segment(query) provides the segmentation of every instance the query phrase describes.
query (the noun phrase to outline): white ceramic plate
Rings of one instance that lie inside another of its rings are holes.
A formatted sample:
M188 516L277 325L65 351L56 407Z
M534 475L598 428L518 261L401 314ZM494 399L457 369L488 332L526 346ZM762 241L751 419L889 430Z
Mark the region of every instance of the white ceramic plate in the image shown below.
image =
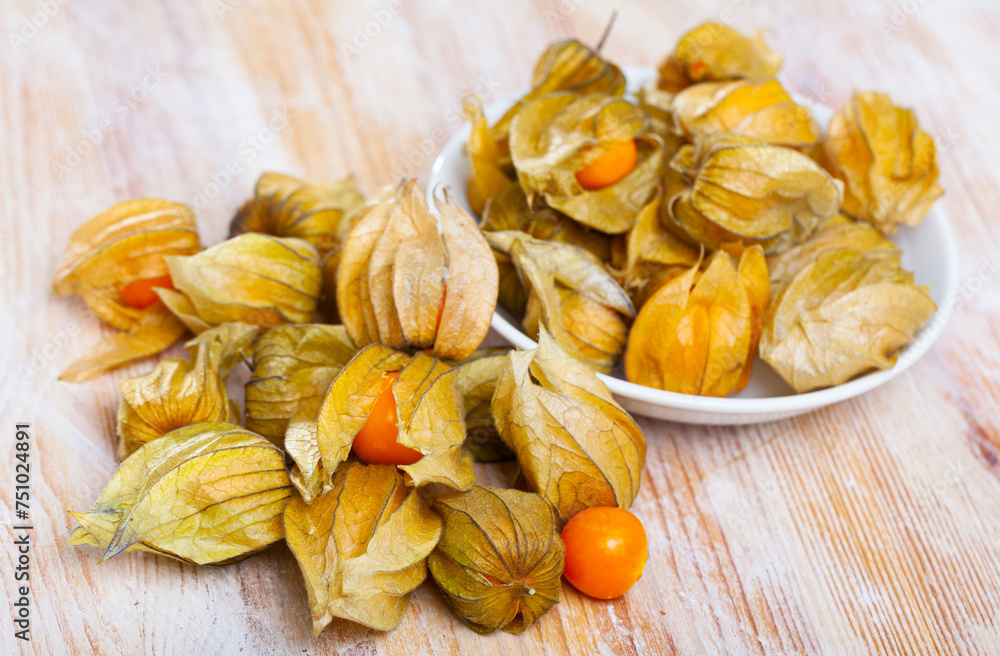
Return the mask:
M621 404L631 412L655 418L687 423L721 425L749 424L781 419L805 413L864 393L887 382L908 368L928 350L943 330L951 313L957 286L957 254L954 238L945 215L939 207L934 206L919 226L901 228L893 240L903 251L902 266L914 271L917 284L928 284L938 310L909 346L902 352L893 368L865 375L837 387L797 395L770 366L757 358L749 385L739 393L727 398L702 397L665 391L628 382L620 370L610 375L598 374ZM432 205L433 191L443 185L448 187L458 203L471 212L465 190L469 163L463 148L469 137L469 127L465 126L449 139L434 163L428 186L428 202ZM492 327L512 344L522 349L534 348L537 344L521 330L520 322L499 306L492 319ZM656 76L652 68L625 69L630 94ZM490 104L485 110L488 120L495 121L523 94L517 94ZM826 125L832 115L832 110L803 98L795 99L810 108L819 123Z

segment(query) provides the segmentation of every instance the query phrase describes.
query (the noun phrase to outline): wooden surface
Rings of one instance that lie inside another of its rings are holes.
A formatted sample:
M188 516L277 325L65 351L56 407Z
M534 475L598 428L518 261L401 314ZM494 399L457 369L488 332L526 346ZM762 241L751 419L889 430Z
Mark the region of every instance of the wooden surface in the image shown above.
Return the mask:
M14 591L11 521L14 422L33 422L33 640L22 645L4 616L0 652L50 654L734 654L1000 654L1000 195L998 189L1000 78L996 64L1000 19L991 0L977 4L924 0L641 2L584 0L404 1L383 27L373 20L389 2L223 0L200 2L53 1L38 33L18 41L42 0L5 0L0 8L6 43L0 45L0 226L0 359L4 374L0 383L3 588L11 605ZM126 197L157 196L194 204L217 178L222 190L198 210L205 243L223 239L230 217L262 170L279 170L322 181L352 173L368 192L404 173L426 179L432 157L456 125L461 91L471 88L487 99L525 86L534 60L549 40L574 35L594 41L615 5L621 14L604 51L620 64L654 64L691 25L718 18L744 30L770 25L770 41L787 58L781 77L790 89L838 106L855 86L887 90L937 136L945 196L940 205L952 219L962 257L958 308L938 344L906 374L864 397L797 419L747 428L705 428L641 421L650 445L641 493L634 507L650 534L650 560L643 580L623 599L602 604L565 589L561 605L523 636L477 636L452 618L429 583L417 590L398 630L379 634L339 620L313 641L305 593L294 559L283 545L229 568L198 568L143 554L128 554L98 566L96 550L67 547L69 509L87 509L116 468L114 426L118 380L150 370L149 360L83 385L56 382L57 373L109 332L79 300L48 296L49 278L70 231L87 217ZM80 144L95 129L102 136L96 146ZM345 50L366 27L375 35ZM237 174L220 175L234 161Z

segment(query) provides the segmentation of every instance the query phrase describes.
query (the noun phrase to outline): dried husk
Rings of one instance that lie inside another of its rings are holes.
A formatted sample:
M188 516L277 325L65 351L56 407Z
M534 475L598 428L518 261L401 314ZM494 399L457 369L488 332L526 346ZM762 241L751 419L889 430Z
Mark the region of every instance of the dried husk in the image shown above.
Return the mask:
M504 191L489 199L483 212L481 229L487 232L509 230L523 231L535 238L565 242L584 248L600 261L608 261L611 257L611 240L608 235L582 225L563 214L539 202L534 209L528 203L526 195L520 185L513 185ZM498 303L519 317L523 316L528 297L516 270L508 255L494 249L498 267L499 279Z
M510 633L521 633L559 602L565 548L558 533L556 519L551 508L541 496L530 492L477 486L468 491L443 495L436 500L434 509L443 519L443 529L439 543L428 559L429 569L446 602L459 619L476 632L485 634L501 629Z
M467 436L464 447L472 456L476 462L485 463L493 463L509 461L515 458L513 453L500 438L495 426L492 413L490 400L486 400L467 410L466 417Z
M468 359L455 365L454 384L462 398L465 413L466 439L463 447L479 462L495 462L513 459L514 455L501 440L494 424L491 405L497 382L505 364L508 350L493 348L478 352Z
M600 56L598 52L576 39L570 39L551 43L536 63L532 79L532 90L510 108L507 112L490 130L494 138L499 144L502 152L506 149L511 121L525 104L541 96L558 91L570 91L581 95L592 94L602 94L612 96L622 96L626 86L625 76L617 66Z
M192 359L170 358L162 360L149 374L124 380L120 384L121 398L117 412L118 456L124 459L144 444L176 429L197 423L217 421L239 423L239 408L228 396L224 382L233 366L250 355L257 328L247 324L227 323L205 332L186 344Z
M169 273L163 256L194 254L201 249L193 211L185 205L158 199L137 199L116 204L85 222L71 236L54 275L52 289L55 294L79 296L103 320L126 333L108 338L94 351L74 363L59 377L63 380L80 381L91 378L136 359L161 352L183 335L184 327L159 304L140 309L130 305L121 297L120 290L134 282L162 277Z
M555 340L574 357L601 372L609 372L624 351L628 330L628 322L636 313L628 295L596 259L583 249L567 243L535 239L517 230L484 233L494 249L509 255L529 295L522 324L529 335L537 335L543 323Z
M406 487L404 475L392 466L369 466L354 461L341 464L334 473L331 489L309 503L297 495L290 499L284 511L285 538L300 567L306 586L316 637L335 618L342 618L382 631L391 630L399 624L408 603L409 593L425 580L427 573L426 559L437 543L441 533L441 519L423 503L419 493Z
M126 551L150 551L197 564L222 564L239 560L283 538L281 512L292 490L280 450L261 437L230 423L212 422L184 427L145 444L123 462L89 512L68 512L81 524L69 538L72 545L93 545L103 550L101 562Z
M682 270L698 264L702 258L702 249L688 244L664 227L660 220L660 215L663 198L662 189L658 189L652 200L644 207L638 216L635 224L627 235L624 267L612 273L630 296L635 306L640 309L651 293L668 279Z
M212 326L228 322L239 322L268 327L291 323L305 323L313 320L322 283L322 275L315 247L297 238L282 238L251 232L230 239L193 256L170 256L166 259L176 290L157 289L160 298L193 332L200 333Z
M746 136L768 143L797 148L806 148L817 144L822 136L822 131L806 107L796 103L776 79L754 81L742 80L719 82L705 82L688 87L674 96L671 103L671 108L676 130L693 140L724 132L729 132Z
M766 315L760 345L760 355L798 392L841 384L860 374L876 369L886 369L894 366L899 349L910 343L918 331L937 309L926 287L914 283L913 274L901 268L895 259L847 248L832 248L822 252L809 264L802 268L774 301Z
M668 151L665 161L669 161L673 154L686 140L676 132L672 103L674 94L669 93L659 90L654 83L649 83L638 90L635 97L639 104L648 117L650 131L660 136L668 146ZM670 148L670 142L677 140L681 142L674 148Z
M658 67L659 77L657 84L662 91L676 93L693 84L701 82L740 79L752 80L773 77L781 69L782 57L765 44L761 30L752 39L720 22L709 21L693 29L682 37L672 53L665 58Z
M855 92L852 98L831 120L825 145L825 152L830 172L845 183L843 210L853 216L870 222L886 235L894 234L900 225L917 225L936 200L944 193L938 182L939 173L934 142L930 135L920 128L912 110L895 106L887 94L874 92Z
M618 234L628 231L641 208L653 193L664 165L662 139L648 130L646 114L640 107L622 98L600 94L579 95L571 92L559 92L540 97L524 105L511 122L510 146L513 163L531 206L541 197L549 205L584 225L609 234ZM614 143L634 138L638 151L638 160L634 169L617 182L597 190L585 190L576 179L576 172L601 157Z
M341 240L348 232L350 216L364 204L364 198L350 177L324 185L316 184L280 173L265 172L258 179L253 197L239 208L230 225L231 238L250 231L274 236L299 238L313 245L321 256L340 245Z
M74 362L58 376L60 380L71 382L79 382L90 379L141 358L159 354L187 333L187 327L160 301L144 309L138 323L127 331L110 336L94 347L90 348L88 353Z
M476 97L467 97L463 102L463 114L472 125L467 150L470 161L470 168L467 191L470 206L476 215L481 215L489 199L516 185L513 175L508 175L508 170L512 171L509 161L509 154L505 155L491 133L482 109L481 101Z
M572 244L588 251L602 263L611 260L611 237L607 234L582 225L564 214L541 203L536 203L534 207L530 206L524 190L518 185L514 185L498 195L490 198L484 211L480 226L483 231L490 232L509 230L519 230L539 239L558 241Z
M445 189L443 199L435 199L440 215L440 232L415 181L404 181L398 187L396 196L367 210L352 230L343 250L337 276L337 299L340 316L353 342L360 346L379 343L399 348L430 349L434 356L457 360L468 356L480 345L488 330L498 291L498 274L496 262L475 221L453 202Z
M413 485L440 483L458 489L468 489L475 481L472 456L461 448L466 438L463 395L454 382L459 369L421 352L413 356L376 343L362 349L333 380L315 416L315 427L303 416L293 417L286 434L286 447L295 462L291 476L293 482L307 501L331 489L333 471L350 456L352 442L368 417L380 390L383 376L388 373L400 372L391 389L396 401L399 433L396 442L421 453L423 458L412 464L400 468L408 474Z
M321 294L318 304L318 312L324 322L332 324L341 324L336 296L337 280L337 275L343 246L339 246L328 252L321 260L322 280L323 280Z
M836 248L849 248L866 253L867 257L888 259L898 265L900 262L901 252L897 246L869 223L857 220L840 213L828 219L807 239L793 246L784 252L767 258L767 262L772 296L776 297L799 271L812 262L823 251Z
M645 437L630 415L616 403L607 388L589 367L570 357L542 327L536 349L510 352L493 398L492 407L497 428L503 440L516 455L525 480L530 487L544 497L564 523L581 510L598 505L628 507L638 492L646 451Z
M321 257L321 265L323 277L322 291L318 309L325 323L336 324L341 324L336 293L338 284L337 277L345 243L353 227L370 211L396 196L396 187L392 185L384 185L371 196L364 205L344 217L341 223L337 244Z
M344 327L322 324L290 324L272 329L260 338L254 347L251 377L245 387L246 425L248 429L259 433L281 447L290 419L311 400L321 401L333 380L357 352ZM311 417L315 422L315 411Z
M703 272L697 264L660 286L641 309L630 334L624 369L628 380L634 383L685 394L724 397L743 389L749 380L761 332L762 320L770 299L767 267L762 249L754 245L738 255L738 265L726 250L715 251Z
M635 95L639 105L648 116L648 126L650 131L660 137L664 145L664 162L669 163L681 148L691 142L690 137L677 128L677 119L674 115L674 109L673 105L674 95L657 89L654 82L641 87ZM667 165L664 172L665 176L678 176ZM670 193L664 197L669 199Z
M118 290L135 281L162 277L169 272L163 256L195 254L201 249L196 227L194 212L186 205L158 199L137 199L119 203L88 220L72 234L54 275L52 288L54 293L79 295L99 317L120 330L130 330L142 321L144 310L131 306L122 299Z
M822 220L834 215L839 210L843 184L834 179L808 156L795 150L761 142L745 136L723 133L709 136L696 144L682 147L669 166L688 181L689 187L671 197L661 218L676 233L713 250L726 243L740 243L746 246L760 244L768 254L785 250L795 242L808 237Z

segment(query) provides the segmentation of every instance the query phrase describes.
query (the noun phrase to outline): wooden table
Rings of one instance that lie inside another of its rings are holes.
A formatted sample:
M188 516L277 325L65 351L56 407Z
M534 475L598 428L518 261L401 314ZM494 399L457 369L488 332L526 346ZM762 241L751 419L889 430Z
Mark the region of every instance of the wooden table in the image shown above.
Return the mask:
M17 641L6 618L0 636L1 653L197 654L739 654L1000 654L1000 236L998 178L1000 83L995 50L1000 20L992 3L898 0L894 3L748 0L681 2L571 0L436 2L372 0L365 2L230 0L142 3L120 0L5 0L1 10L8 43L0 48L0 205L2 209L0 397L4 451L3 584L13 614L12 496L14 423L29 420L33 430L32 642ZM80 301L48 296L49 278L70 231L89 216L126 197L159 196L197 205L205 243L222 240L230 217L263 170L279 170L322 181L352 173L368 192L407 173L425 181L433 155L457 124L462 90L473 89L488 100L526 85L534 60L549 41L573 35L595 41L615 4L621 12L604 52L620 64L654 64L686 29L707 18L721 19L743 30L771 25L770 42L787 57L781 77L789 88L836 106L856 87L884 89L898 102L915 107L922 124L937 136L945 199L962 255L958 308L936 347L907 373L871 394L798 419L744 428L705 428L640 420L650 445L637 511L650 536L650 560L643 579L625 598L602 604L565 588L561 604L526 634L478 636L453 619L429 583L418 589L399 629L382 634L337 620L315 641L296 561L283 545L231 567L201 568L143 554L124 555L98 567L94 549L68 547L68 509L87 509L116 468L114 426L118 380L150 370L149 360L83 385L57 382L58 372L110 332Z

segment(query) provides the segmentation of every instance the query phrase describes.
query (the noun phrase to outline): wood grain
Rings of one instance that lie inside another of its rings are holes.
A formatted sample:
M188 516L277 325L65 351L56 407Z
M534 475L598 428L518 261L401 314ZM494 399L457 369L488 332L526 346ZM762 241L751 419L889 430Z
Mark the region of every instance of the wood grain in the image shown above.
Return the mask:
M376 20L388 1L236 0L149 3L66 0L31 38L10 40L46 4L36 0L6 0L0 11L9 42L0 47L0 114L5 133L0 158L0 365L0 414L6 463L13 463L13 424L28 419L34 429L32 642L17 641L5 619L0 652L50 654L996 654L1000 653L1000 215L998 179L1000 80L994 54L1000 19L992 3L909 0L899 2L728 0L680 2L571 0L405 1L383 27ZM338 621L313 641L304 589L294 560L283 545L229 568L198 568L136 553L98 565L96 551L67 547L68 509L88 508L116 467L113 425L119 379L148 371L148 360L82 385L56 382L59 371L110 332L80 302L48 295L49 279L68 233L87 217L124 198L149 195L198 204L204 241L222 240L232 213L264 170L280 170L321 181L352 173L368 192L406 173L425 181L432 157L454 128L462 90L473 89L488 99L524 86L537 53L551 40L570 35L596 40L614 5L621 12L605 52L622 65L656 62L684 31L703 19L718 18L744 30L770 25L770 41L787 57L781 77L789 88L837 106L857 87L887 90L937 136L945 197L940 204L953 222L962 256L960 296L952 321L931 353L895 381L860 398L794 420L741 428L710 428L641 421L649 440L649 457L636 510L650 534L650 560L643 579L624 599L597 603L567 587L559 607L522 636L473 634L451 617L429 583L418 589L399 629L383 634ZM14 598L10 464L0 468L4 498L3 577L10 612ZM367 28L374 35L355 53L344 49ZM232 161L240 172L220 175ZM277 136L263 144L269 124ZM85 141L97 129L100 143Z

